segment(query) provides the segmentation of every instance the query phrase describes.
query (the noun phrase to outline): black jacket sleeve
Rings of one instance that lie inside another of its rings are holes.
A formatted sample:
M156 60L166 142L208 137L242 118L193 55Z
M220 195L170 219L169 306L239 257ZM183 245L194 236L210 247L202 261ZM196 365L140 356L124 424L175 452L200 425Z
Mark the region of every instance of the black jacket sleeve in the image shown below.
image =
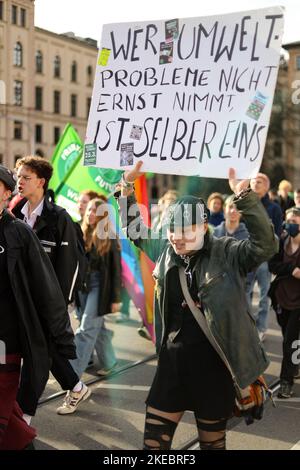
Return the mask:
M284 241L286 240L280 240L280 247L279 252L272 257L269 262L269 270L274 274L281 277L282 276L287 276L292 275L292 273L295 268L294 264L288 263L284 263L283 261L284 249Z
M55 265L55 270L66 304L69 304L73 299L73 295L79 267L77 247L77 236L73 221L69 215L64 209L58 213L57 234L57 251Z
M121 253L118 241L116 240L112 240L112 244L110 253L111 261L111 303L117 303L121 302Z
M25 240L27 251L26 256L27 268L29 273L28 280L31 293L35 308L39 316L46 334L54 344L58 352L69 359L76 358L76 350L74 342L74 335L71 327L66 305L51 262L48 256L44 251L37 237L31 229L24 224L21 224L18 229L23 240Z

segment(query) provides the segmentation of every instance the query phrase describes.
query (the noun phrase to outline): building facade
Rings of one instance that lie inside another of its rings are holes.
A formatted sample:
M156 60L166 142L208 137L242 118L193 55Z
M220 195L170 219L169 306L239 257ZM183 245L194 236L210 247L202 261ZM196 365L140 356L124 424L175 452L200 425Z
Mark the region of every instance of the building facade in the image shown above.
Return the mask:
M9 167L13 167L16 159L23 155L36 154L50 158L67 122L71 122L83 140L84 140L88 113L91 99L95 67L97 56L97 41L78 38L72 33L56 34L34 26L34 0L0 0L0 81L1 85L0 108L0 160Z

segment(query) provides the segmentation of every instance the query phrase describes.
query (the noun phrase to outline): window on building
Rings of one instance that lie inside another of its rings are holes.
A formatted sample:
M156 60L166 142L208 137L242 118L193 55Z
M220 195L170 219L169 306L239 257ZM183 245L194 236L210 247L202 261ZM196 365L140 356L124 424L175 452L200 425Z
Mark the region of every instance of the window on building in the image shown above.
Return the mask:
M16 5L12 5L11 16L11 20L12 24L16 25L17 23L17 21L18 9Z
M73 61L71 65L71 81L73 82L77 82L77 62L75 61Z
M36 73L43 73L43 55L41 51L39 49L36 53L35 59L36 63Z
M14 67L15 66L22 67L23 63L23 48L21 43L19 42L17 42L14 47L13 60Z
M54 78L60 78L61 76L61 60L59 56L55 56L54 63Z
M277 157L281 157L282 155L282 142L279 141L275 141L273 146L274 152L274 156Z
M44 158L44 153L41 149L37 149L35 152L35 155L40 157Z
M60 91L56 91L58 90L54 91L54 112L55 114L59 114L61 109L61 95Z
M60 127L54 127L54 144L56 145L58 142L60 138Z
M15 165L13 166L16 166L17 161L23 157L20 155L15 155L14 158L14 163Z
M76 117L77 115L77 95L73 94L71 96L71 117Z
M4 18L4 14L3 1L0 1L0 20L3 20Z
M39 86L35 87L35 109L39 111L41 111L43 108L43 88Z
M298 56L296 56L296 69L299 70L300 70L300 55Z
M35 127L35 142L38 143L42 143L43 139L43 126L41 124L37 124Z
M14 139L17 140L22 140L22 121L14 121Z
M14 83L14 105L18 106L22 106L23 102L23 82L18 80L15 80Z
M91 102L91 98L89 97L87 98L86 107L86 117L88 120L90 110Z
M22 8L21 9L20 16L22 17L20 18L21 20L20 22L22 27L26 27L26 9Z
M3 155L1 152L0 157L0 164L3 164Z
M90 64L87 68L87 86L92 86L93 84L93 69L91 65Z

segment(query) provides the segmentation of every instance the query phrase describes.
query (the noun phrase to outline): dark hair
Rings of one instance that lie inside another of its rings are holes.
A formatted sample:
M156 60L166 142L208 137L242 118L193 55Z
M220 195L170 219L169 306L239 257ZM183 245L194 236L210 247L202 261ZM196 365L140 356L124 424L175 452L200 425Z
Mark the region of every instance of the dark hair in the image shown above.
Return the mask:
M29 168L33 172L37 175L38 178L44 178L45 180L44 189L43 187L45 193L48 188L48 185L53 173L53 169L51 164L43 158L38 156L27 156L17 160L16 165L16 169L20 168L21 166L25 166Z
M90 200L92 199L99 198L99 194L95 191L87 189L85 190L81 191L79 196L84 195L88 196Z

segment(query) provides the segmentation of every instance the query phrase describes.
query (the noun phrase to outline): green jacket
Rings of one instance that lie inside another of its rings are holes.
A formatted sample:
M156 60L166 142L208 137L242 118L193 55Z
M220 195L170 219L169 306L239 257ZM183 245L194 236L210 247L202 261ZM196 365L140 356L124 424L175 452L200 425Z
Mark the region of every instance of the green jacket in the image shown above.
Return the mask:
M196 277L199 296L209 329L222 351L230 367L233 379L240 388L244 388L253 382L267 367L269 363L264 350L259 340L254 320L249 311L245 293L245 278L247 273L271 257L277 252L278 244L274 233L273 226L256 194L251 191L245 196L235 201L238 210L242 211L250 236L248 240L238 241L230 237L216 238L207 233L205 242L194 268L193 273ZM140 216L134 213L135 198L131 196L127 198L119 198L119 204L121 213L122 225L126 228L135 244L147 254L156 264L153 275L156 280L155 306L161 317L163 330L161 340L164 340L164 331L168 313L167 308L166 295L172 295L172 286L168 284L168 273L173 266L178 265L178 258L168 240L160 238L156 239L151 239L149 230L143 223Z

